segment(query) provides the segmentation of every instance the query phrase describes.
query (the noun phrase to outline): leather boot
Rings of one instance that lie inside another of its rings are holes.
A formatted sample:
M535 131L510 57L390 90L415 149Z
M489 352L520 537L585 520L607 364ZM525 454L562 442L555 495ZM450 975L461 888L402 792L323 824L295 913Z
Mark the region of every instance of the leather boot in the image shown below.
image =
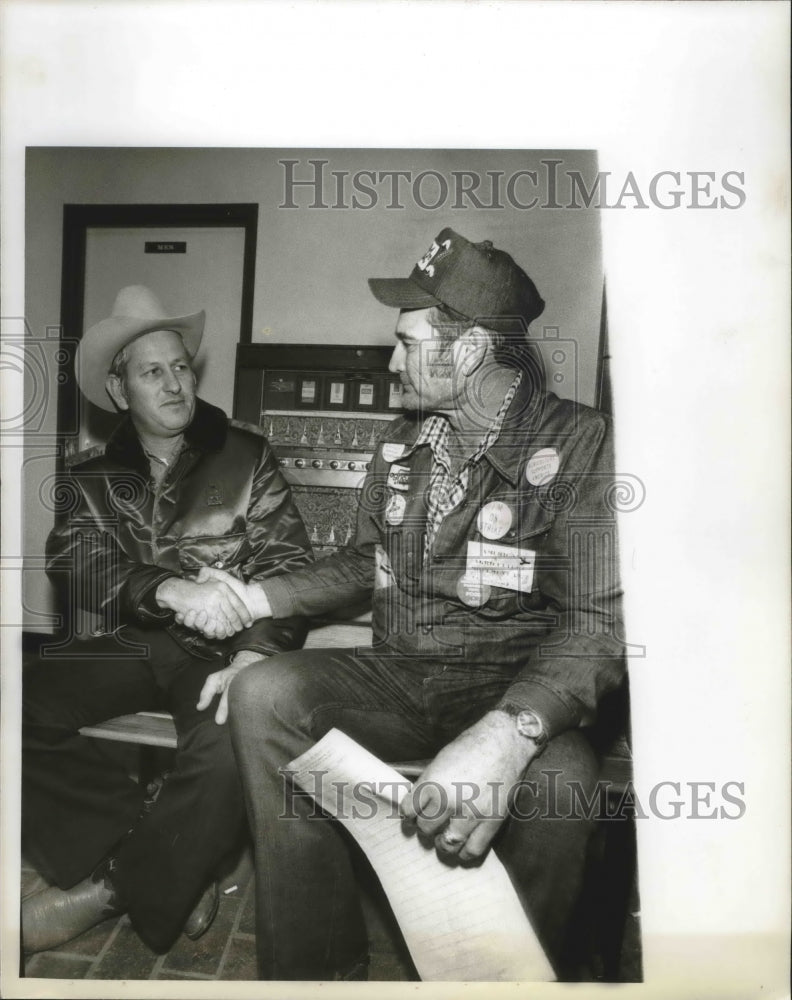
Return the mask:
M184 933L190 940L197 940L209 929L218 911L219 905L219 889L218 882L214 880L204 892L197 904L186 921L184 928Z
M76 937L105 919L122 914L125 910L110 880L111 861L102 864L88 877L66 891L53 885L24 899L22 903L22 942L24 954L30 954L51 949Z

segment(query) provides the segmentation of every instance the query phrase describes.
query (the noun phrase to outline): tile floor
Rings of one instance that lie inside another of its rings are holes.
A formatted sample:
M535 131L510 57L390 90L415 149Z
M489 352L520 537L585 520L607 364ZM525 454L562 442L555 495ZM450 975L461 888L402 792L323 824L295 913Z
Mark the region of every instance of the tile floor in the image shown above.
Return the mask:
M113 918L55 949L25 958L23 976L41 979L216 981L256 981L253 881L251 854L246 850L233 870L220 882L220 907L212 927L195 943L182 936L167 954L161 955L149 949L132 929L127 917ZM375 878L370 872L361 871L359 879L371 946L370 981L417 981L418 977L397 927ZM642 981L640 929L635 896L628 916L621 943L618 975L603 976L597 960L581 978L585 981L602 979L606 981L637 982ZM22 895L44 888L45 883L35 871L22 863Z
M253 877L250 851L245 851L235 869L220 882L220 909L210 929L196 942L182 936L168 953L161 955L149 949L134 932L127 917L113 918L55 949L27 957L24 962L24 977L42 979L244 981L256 980L254 920ZM371 943L370 980L389 981L417 979L405 948L375 887L364 885L362 894ZM22 891L24 895L46 885L40 876L23 862Z
M137 936L126 917L113 918L58 948L25 958L23 976L42 979L256 981L253 875L251 853L243 851L234 869L220 881L220 909L210 929L196 943L182 936L164 956L149 949ZM592 879L584 909L580 940L583 944L578 979L623 982L641 982L641 952L638 895L634 877L625 883L625 861L634 855L634 830L621 824L600 824L594 841L600 861L590 867ZM353 851L371 948L370 981L410 981L418 978L399 930L373 872L358 852ZM36 871L22 862L22 892L23 896L46 885ZM129 759L130 771L134 775L139 755L124 744L107 744L108 751ZM621 899L627 908L612 905ZM164 754L160 765L170 759Z

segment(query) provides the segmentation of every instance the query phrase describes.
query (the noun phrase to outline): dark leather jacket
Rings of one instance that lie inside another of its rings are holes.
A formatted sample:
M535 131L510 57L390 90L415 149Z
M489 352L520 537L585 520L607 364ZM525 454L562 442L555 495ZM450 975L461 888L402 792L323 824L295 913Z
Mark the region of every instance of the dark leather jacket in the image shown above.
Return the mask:
M195 575L203 565L220 567L245 580L258 580L305 566L313 558L305 529L267 440L257 428L229 420L221 410L198 399L192 424L185 433L185 447L157 492L152 482L148 461L129 417L123 420L106 445L76 456L58 486L59 511L46 548L48 574L64 598L66 609L78 607L101 615L105 632L114 632L122 626L132 642L165 628L178 643L194 655L207 659L225 657L242 648L269 654L302 646L307 627L303 617L262 620L227 640L210 640L175 623L173 613L156 605L156 589L167 577Z

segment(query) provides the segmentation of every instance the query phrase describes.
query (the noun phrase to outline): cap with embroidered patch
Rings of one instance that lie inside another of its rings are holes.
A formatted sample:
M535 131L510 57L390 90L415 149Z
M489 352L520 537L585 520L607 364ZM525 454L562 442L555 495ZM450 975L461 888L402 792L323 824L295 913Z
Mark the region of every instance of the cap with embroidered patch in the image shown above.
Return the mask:
M383 304L403 309L415 309L441 305L485 326L488 320L522 320L526 327L543 312L545 304L532 280L515 262L509 254L494 247L491 241L472 243L451 229L446 227L438 235L426 253L417 263L408 278L371 278L368 282L373 294Z

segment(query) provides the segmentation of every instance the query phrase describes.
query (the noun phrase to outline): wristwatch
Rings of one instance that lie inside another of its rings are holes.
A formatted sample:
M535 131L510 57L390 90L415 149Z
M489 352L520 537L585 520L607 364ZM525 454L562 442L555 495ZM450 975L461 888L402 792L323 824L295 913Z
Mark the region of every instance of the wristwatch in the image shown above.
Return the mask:
M542 721L534 711L510 703L506 703L499 706L499 710L511 715L515 722L516 730L520 735L529 739L533 742L536 748L535 756L539 756L545 749L549 741L549 738Z

